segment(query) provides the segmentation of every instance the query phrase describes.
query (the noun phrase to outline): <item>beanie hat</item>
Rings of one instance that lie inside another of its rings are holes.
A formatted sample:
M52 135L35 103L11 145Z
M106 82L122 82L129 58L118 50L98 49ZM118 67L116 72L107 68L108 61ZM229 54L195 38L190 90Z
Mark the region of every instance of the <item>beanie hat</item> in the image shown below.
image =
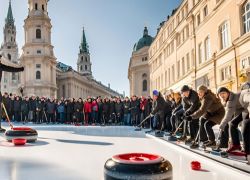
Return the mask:
M198 87L198 91L199 90L206 92L207 92L208 88L204 85L202 85Z
M181 92L183 93L184 92L190 91L190 90L189 86L185 85L181 88Z
M153 93L153 95L158 96L159 96L159 92L156 90L154 90Z
M217 94L224 92L230 93L230 91L225 87L221 87L217 90Z

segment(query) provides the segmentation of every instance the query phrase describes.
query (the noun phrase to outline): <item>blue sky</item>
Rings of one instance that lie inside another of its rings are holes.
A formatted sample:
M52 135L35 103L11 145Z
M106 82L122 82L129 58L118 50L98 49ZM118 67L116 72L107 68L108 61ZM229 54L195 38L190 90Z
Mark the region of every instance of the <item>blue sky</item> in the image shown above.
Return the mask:
M129 83L127 77L127 71L129 62L134 44L142 37L144 25L148 25L150 35L155 36L159 23L166 19L167 15L171 14L172 10L180 4L181 0L50 0L48 4L49 15L52 20L53 29L52 30L52 42L55 48L55 53L57 60L69 65L76 69L76 64L78 56L80 42L81 40L82 28L84 25L87 41L90 48L92 67L94 78L106 85L110 83L113 90L118 90L121 94L124 90L127 96L129 93ZM27 16L28 10L28 0L12 0L12 4L13 12L17 29L17 40L19 48L19 53L21 53L21 48L24 44L24 29L23 31L24 20ZM4 21L7 14L9 0L0 0L0 30L4 25ZM3 32L0 32L0 42L3 42Z

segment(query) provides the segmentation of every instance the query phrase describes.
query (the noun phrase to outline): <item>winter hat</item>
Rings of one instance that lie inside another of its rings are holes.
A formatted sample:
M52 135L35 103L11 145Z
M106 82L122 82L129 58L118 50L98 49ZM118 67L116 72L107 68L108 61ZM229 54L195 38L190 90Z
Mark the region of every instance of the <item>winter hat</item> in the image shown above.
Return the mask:
M208 88L204 85L202 85L198 87L198 90L205 92L207 92Z
M184 92L190 91L190 90L189 86L185 85L181 88L181 92L183 93Z
M153 95L158 96L159 96L159 92L156 90L154 90L153 93Z
M230 93L230 91L225 87L221 87L217 90L217 94L224 92Z

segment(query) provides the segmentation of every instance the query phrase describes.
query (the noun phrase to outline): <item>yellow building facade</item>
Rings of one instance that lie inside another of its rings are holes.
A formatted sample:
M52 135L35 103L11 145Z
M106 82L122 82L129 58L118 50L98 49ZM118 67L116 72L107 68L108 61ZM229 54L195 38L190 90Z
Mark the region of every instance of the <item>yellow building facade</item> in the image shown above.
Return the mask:
M200 85L206 85L214 91L221 86L225 86L234 92L238 91L243 83L250 80L250 0L183 0L179 7L172 12L172 13L162 25L149 49L150 86L150 91L157 89L164 93L170 89L178 91L183 85L187 84L195 89Z

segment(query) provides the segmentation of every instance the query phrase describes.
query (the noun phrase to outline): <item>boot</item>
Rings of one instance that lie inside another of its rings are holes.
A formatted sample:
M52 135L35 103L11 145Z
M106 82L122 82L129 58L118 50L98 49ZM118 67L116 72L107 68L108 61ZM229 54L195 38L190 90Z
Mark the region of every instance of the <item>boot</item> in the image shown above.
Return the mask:
M5 129L1 127L0 128L0 133L5 133L6 129Z
M214 141L210 141L209 139L209 142L205 144L203 144L207 147L212 147L216 146L216 142Z
M185 143L189 144L187 143L190 143L194 141L194 139L190 137L191 138L187 138L185 142Z
M187 139L187 137L185 136L180 136L182 137L176 139L179 141L186 141Z
M225 151L228 153L239 151L241 151L241 146L239 145L230 145L230 147Z
M190 149L195 149L199 148L199 144L197 142L193 142L190 146Z

